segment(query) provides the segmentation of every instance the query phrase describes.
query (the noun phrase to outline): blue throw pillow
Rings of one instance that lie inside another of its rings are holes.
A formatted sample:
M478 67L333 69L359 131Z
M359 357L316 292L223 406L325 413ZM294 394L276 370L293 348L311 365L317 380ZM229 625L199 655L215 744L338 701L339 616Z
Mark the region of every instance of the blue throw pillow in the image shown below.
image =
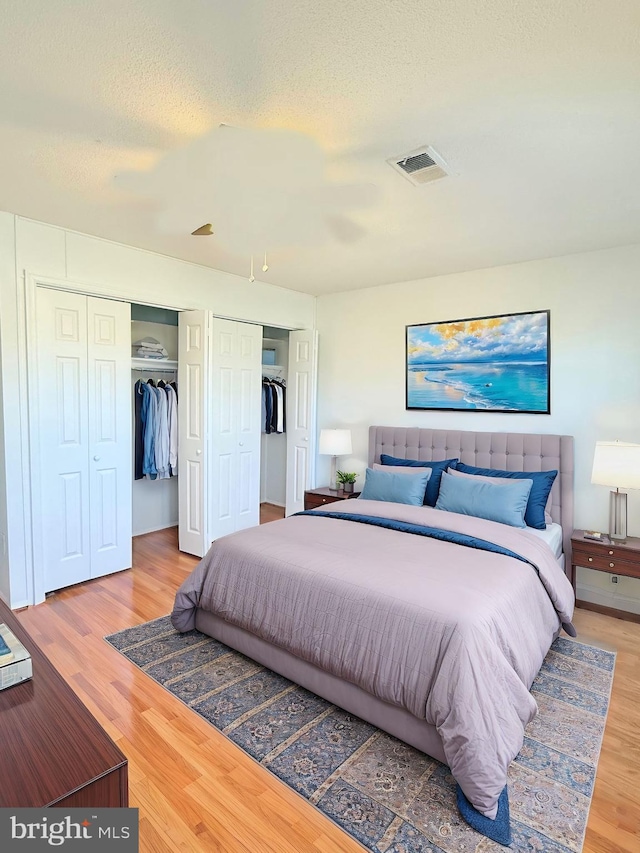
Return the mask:
M558 472L557 470L534 472L506 471L499 469L482 468L471 466L458 462L454 468L465 473L494 477L501 477L511 479L530 479L533 483L529 497L525 517L526 525L535 529L545 529L546 525L545 518L545 509L550 492Z
M443 472L436 509L444 510L494 521L520 528L526 527L524 518L529 495L533 484L531 480L516 480L508 484L492 484L484 480L475 481L471 478L458 478Z
M425 491L431 472L428 468L413 475L377 471L367 468L365 482L359 499L363 499L394 502L418 506L423 505Z
M434 507L437 501L440 485L440 479L443 471L450 467L456 467L457 458L438 461L426 461L403 459L394 457L387 454L381 454L380 460L382 465L403 466L409 467L426 468L431 469L432 473L427 485L425 494L424 503L429 506Z

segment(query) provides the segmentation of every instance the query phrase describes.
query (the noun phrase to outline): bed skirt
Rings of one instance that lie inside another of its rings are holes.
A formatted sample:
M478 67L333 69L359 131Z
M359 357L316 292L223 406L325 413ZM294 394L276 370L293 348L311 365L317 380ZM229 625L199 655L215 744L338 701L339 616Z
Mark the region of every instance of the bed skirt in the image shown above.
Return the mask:
M231 624L210 612L197 609L195 624L198 630L227 645L295 683L445 764L446 760L440 736L434 726L414 716L406 710L380 700L354 684L334 676L241 628Z

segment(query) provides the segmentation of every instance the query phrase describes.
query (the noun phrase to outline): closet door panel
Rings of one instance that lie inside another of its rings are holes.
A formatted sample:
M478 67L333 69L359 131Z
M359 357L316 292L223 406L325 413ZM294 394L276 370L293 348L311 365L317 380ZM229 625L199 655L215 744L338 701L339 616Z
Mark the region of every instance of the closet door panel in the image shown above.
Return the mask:
M37 287L36 293L37 353L37 403L38 409L42 522L44 591L49 592L90 578L91 553L90 544L87 396L87 300L85 296Z
M212 328L212 455L211 476L214 489L210 510L210 522L212 539L259 523L261 380L262 327L218 318L214 318Z
M236 530L237 498L237 455L238 447L237 432L239 416L238 403L238 391L236 378L237 366L237 322L214 317L212 327L212 362L213 366L212 397L212 458L211 475L215 490L210 509L211 536L213 540Z
M178 449L179 529L179 550L198 556L204 556L210 544L210 535L207 529L208 517L209 409L208 402L210 395L210 313L205 311L188 311L179 313L178 358L179 362Z
M237 495L236 530L259 525L260 487L261 416L262 372L262 327L251 324L237 323L237 367L236 371L237 403Z
M286 494L286 515L304 510L304 491L312 486L315 446L316 390L317 382L317 332L312 330L290 332L289 349L287 414L287 471Z
M130 304L92 297L87 297L88 357L89 492L91 512L91 577L98 577L131 567L132 512L131 507L131 397L130 393L131 343Z

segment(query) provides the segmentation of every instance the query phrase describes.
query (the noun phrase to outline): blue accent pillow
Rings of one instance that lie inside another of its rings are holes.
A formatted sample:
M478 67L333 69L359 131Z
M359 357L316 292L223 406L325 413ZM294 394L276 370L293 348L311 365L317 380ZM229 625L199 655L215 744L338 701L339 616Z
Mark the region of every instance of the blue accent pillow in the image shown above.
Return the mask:
M458 462L454 468L465 473L494 477L500 477L512 479L529 479L533 481L525 515L525 522L527 526L542 530L546 528L545 515L545 510L550 492L558 472L557 470L534 472L506 471L499 469L481 468L468 465Z
M429 468L412 475L377 471L367 468L365 482L359 499L363 499L394 502L418 506L423 505L426 486L431 474Z
M431 469L432 473L427 485L425 494L424 503L429 506L434 507L437 501L440 485L440 479L443 472L449 467L456 467L457 458L438 461L422 461L397 458L387 454L381 454L380 460L382 465L403 466L408 467L427 468Z
M492 484L484 480L475 481L471 478L458 478L443 472L441 479L440 491L435 508L452 512L485 519L520 528L526 527L524 517L530 492L533 484L531 480L516 480L509 484Z

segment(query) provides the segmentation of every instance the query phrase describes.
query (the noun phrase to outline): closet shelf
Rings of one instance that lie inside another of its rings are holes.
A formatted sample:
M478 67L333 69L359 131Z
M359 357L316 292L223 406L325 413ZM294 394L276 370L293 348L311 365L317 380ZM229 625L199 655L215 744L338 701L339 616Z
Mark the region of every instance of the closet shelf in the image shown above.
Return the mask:
M160 370L165 370L169 369L174 371L178 369L178 360L162 359L153 359L138 357L139 358L134 357L131 359L132 365L132 369L153 372Z
M284 367L282 365L272 364L262 364L262 369L263 371L267 371L284 370Z

